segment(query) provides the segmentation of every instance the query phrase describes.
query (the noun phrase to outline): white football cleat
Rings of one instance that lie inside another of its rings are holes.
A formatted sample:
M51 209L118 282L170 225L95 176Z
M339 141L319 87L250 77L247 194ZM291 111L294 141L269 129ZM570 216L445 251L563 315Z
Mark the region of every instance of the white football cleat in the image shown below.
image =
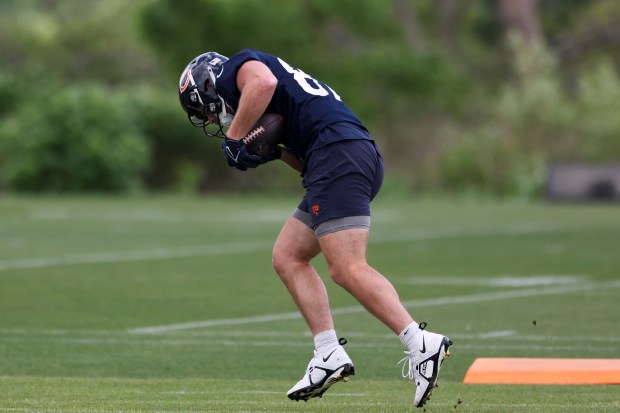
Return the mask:
M302 400L307 401L311 398L316 397L321 397L332 385L341 380L348 381L347 377L355 374L354 365L342 346L346 344L346 340L341 338L339 341L340 345L330 352L320 354L315 351L314 356L309 363L305 374L301 380L288 391L287 395L289 399L297 401Z
M440 334L432 333L424 330L426 323L420 323L420 327L421 331L417 334L415 343L417 348L411 351L405 351L406 357L398 363L404 362L402 370L403 377L413 379L416 385L416 391L413 403L415 407L421 407L429 400L433 390L436 387L438 374L445 357L449 356L449 352L448 348L453 344L449 338Z

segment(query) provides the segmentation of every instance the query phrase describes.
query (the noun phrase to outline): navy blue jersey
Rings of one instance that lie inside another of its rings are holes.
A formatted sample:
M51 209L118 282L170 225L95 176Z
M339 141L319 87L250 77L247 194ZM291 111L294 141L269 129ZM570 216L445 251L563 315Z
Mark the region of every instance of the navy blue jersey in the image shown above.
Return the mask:
M237 87L236 79L239 68L247 61L256 60L268 66L278 81L274 95L266 110L269 113L278 113L284 117L286 138L284 145L292 150L304 160L309 148L319 147L338 140L353 139L371 139L366 129L354 113L345 105L337 94L325 84L313 78L302 71L291 66L279 58L256 50L246 49L236 54L223 64L216 81L216 91L233 110L237 110L240 98L240 92ZM322 142L318 133L327 126L338 123L341 134L321 134L329 137L329 142Z

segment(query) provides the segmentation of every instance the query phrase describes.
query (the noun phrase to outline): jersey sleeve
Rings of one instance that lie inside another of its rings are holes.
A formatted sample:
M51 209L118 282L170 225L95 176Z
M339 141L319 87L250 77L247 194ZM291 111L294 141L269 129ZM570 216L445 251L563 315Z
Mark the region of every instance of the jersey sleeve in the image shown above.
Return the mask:
M222 69L216 78L216 91L226 102L228 104L236 110L238 106L240 98L240 92L238 89L236 81L238 71L243 64L251 60L260 60L259 56L255 50L249 49L245 49L234 55L222 65Z

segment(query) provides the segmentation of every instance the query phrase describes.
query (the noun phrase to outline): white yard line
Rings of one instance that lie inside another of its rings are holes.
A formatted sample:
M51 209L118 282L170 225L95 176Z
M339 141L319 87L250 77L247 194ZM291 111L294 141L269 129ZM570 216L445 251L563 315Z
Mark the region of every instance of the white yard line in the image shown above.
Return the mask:
M503 300L516 298L590 291L620 287L620 280L615 280L610 282L542 287L525 289L472 294L468 295L439 297L430 299L403 301L404 307L421 307L440 306ZM289 312L251 317L211 320L172 324L159 326L148 326L129 329L128 332L136 334L146 334L163 333L173 331L233 325L253 324L302 318L298 312ZM332 308L332 314L337 315L359 313L367 310L359 306Z
M253 324L302 318L300 312L291 312L289 313L283 313L250 317L200 321L167 325L159 326L133 328L128 330L128 332L136 334L144 334L163 333L171 331L224 326L247 324ZM333 315L337 309L332 310Z
M229 244L188 246L172 248L163 248L150 250L136 251L122 251L72 255L65 256L22 259L0 261L0 270L38 268L69 265L109 263L140 261L156 260L185 257L219 255L267 250L273 246L270 242L262 241L246 242Z
M273 240L259 240L236 243L188 246L164 248L138 251L119 251L92 253L50 257L40 257L4 260L0 261L0 271L14 269L25 269L87 264L99 264L124 262L158 260L183 257L223 255L244 252L269 251L273 245ZM548 224L531 222L526 222L501 226L487 227L456 227L425 229L419 229L403 232L392 232L388 235L382 236L372 236L371 243L387 243L463 237L502 235L518 235L553 231L564 228Z
M440 286L444 285L459 286L477 286L500 287L511 287L520 288L525 287L546 286L572 284L582 283L587 281L587 277L583 275L543 274L539 275L517 276L505 275L497 277L481 277L459 276L423 276L401 277L390 277L392 281L400 284L415 285L427 285Z

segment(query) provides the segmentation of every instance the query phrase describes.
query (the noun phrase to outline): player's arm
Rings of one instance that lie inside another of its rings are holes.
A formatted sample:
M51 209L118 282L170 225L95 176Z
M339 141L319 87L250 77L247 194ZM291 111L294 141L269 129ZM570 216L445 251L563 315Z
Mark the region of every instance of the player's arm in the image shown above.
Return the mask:
M290 149L286 148L281 148L281 155L280 159L296 171L301 174L303 169L303 163Z
M236 80L237 86L240 92L240 99L238 107L232 122L227 132L222 146L228 165L244 171L248 168L254 168L264 163L277 158L280 154L274 152L274 156L270 158L263 158L248 153L246 145L241 140L248 133L259 118L265 111L273 96L277 83L277 79L266 65L258 61L251 60L244 63L238 70Z
M259 118L265 111L273 96L277 83L277 79L266 65L261 62L255 60L251 60L244 63L238 70L236 79L237 85L241 95L238 107L233 120L227 132L227 137L234 140L240 140L247 134Z

